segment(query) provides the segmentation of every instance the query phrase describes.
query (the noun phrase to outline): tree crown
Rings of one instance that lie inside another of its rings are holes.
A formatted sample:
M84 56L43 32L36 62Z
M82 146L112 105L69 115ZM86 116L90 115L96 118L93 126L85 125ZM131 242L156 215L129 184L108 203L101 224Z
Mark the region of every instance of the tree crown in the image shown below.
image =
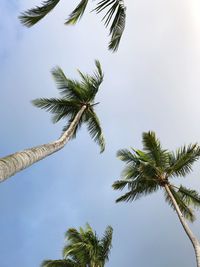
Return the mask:
M193 144L179 148L175 153L162 148L162 147L154 132L144 132L142 138L143 150L139 150L131 149L131 151L127 149L122 149L117 152L117 155L120 160L124 161L126 165L122 173L122 179L114 182L113 187L114 190L122 190L126 187L128 191L116 200L116 202L127 201L132 201L140 198L141 197L154 192L159 189L163 189L165 185L168 185L184 216L188 219L192 221L195 219L191 206L196 207L200 207L200 196L195 190L187 189L181 185L177 187L170 182L173 177L183 177L190 173L194 162L200 158L200 148L197 144ZM166 200L173 208L173 204L166 193Z
M100 62L96 60L95 63L96 67L96 71L92 75L84 74L78 70L81 80L79 81L67 78L61 68L57 67L52 70L52 74L55 81L58 89L61 96L60 98L42 98L36 99L32 101L33 105L42 109L44 109L52 114L52 121L55 123L63 119L68 120L68 123L64 126L63 131L66 131L71 123L74 119L76 115L83 106L86 106L86 109L81 117L72 137L76 137L77 130L85 123L87 127L92 139L99 144L102 152L105 148L105 142L99 120L94 110L97 103L94 102L96 95L103 80L103 73L101 67Z
M102 0L97 3L96 9L93 9L97 14L101 12L106 11L106 12L102 20L104 21L104 25L107 27L110 25L109 31L111 36L111 39L109 45L109 49L113 51L117 50L125 27L126 11L123 0ZM59 0L47 0L42 2L41 6L37 6L26 11L21 13L19 17L22 24L28 27L30 27L34 25L44 18L48 13L54 9L56 5L61 1ZM88 0L82 0L77 6L71 13L65 23L67 25L73 25L77 23L80 19L84 13L88 3Z
M86 224L85 229L80 227L78 231L77 229L73 228L68 229L65 235L66 237L67 243L63 250L63 260L47 260L42 263L42 267L92 267L94 266L99 267L103 267L108 260L111 247L113 228L110 226L107 227L102 238L98 237L89 224Z

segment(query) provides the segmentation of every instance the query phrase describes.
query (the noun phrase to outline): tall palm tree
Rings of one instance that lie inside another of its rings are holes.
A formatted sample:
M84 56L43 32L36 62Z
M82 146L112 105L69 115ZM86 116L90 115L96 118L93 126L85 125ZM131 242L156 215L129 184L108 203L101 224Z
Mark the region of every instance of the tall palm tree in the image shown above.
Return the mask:
M110 30L111 39L109 45L109 50L116 51L119 45L125 26L126 13L126 9L124 5L124 0L100 0L97 4L96 8L92 11L96 11L97 14L103 11L107 11L106 12L102 20L107 28L110 24L109 32ZM53 10L56 5L61 1L59 0L47 0L42 2L41 6L37 6L26 11L22 13L19 17L20 20L25 26L30 27L34 25L46 16L49 12ZM84 13L89 0L81 0L81 1L69 16L65 23L67 25L73 25L77 23L80 19Z
M79 231L74 228L70 228L66 233L66 238L68 242L66 246L64 247L63 252L63 259L59 260L46 260L42 263L41 267L103 267L108 260L111 247L112 237L113 230L111 226L108 226L105 231L103 238L99 239L99 238L93 230L89 224L87 224L85 229L81 228L80 227Z
M103 73L99 61L95 61L96 67L97 68L93 75L84 74L79 71L81 78L81 82L67 78L61 68L57 67L53 69L52 74L57 84L58 89L62 97L60 98L41 98L33 101L34 105L40 108L45 109L53 114L52 118L54 123L60 121L61 119L68 120L68 122L63 129L63 133L60 138L53 142L28 149L24 150L25 151L15 153L0 159L0 183L17 172L54 153L63 148L70 138L75 137L77 131L84 122L86 124L92 139L99 144L102 153L105 147L105 143L99 120L94 110L96 104L94 101L99 88L103 80Z
M125 162L126 166L122 173L122 179L114 182L113 187L116 190L122 190L126 187L128 191L116 200L116 202L126 201L127 202L136 200L143 196L150 194L160 189L164 191L166 201L176 212L181 223L195 250L197 266L200 267L200 246L199 242L189 227L185 219L193 222L195 218L193 210L191 208L200 206L200 195L195 190L189 189L181 185L177 186L171 183L172 178L184 176L191 172L193 163L200 158L200 147L196 144L194 144L180 148L174 153L162 148L160 142L156 137L154 132L143 133L143 151L132 149L132 151L125 149L119 150L117 154L120 159Z

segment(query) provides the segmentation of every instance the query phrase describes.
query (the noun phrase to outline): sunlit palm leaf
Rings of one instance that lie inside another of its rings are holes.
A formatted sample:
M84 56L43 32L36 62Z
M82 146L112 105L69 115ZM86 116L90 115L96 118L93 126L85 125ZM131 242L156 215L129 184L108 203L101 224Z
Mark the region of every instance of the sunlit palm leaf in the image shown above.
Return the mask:
M19 17L20 20L25 26L30 27L34 25L39 21L45 17L59 2L61 0L45 0L47 1L43 1L41 6L37 6L34 8L28 10L22 13Z
M79 267L79 265L71 260L69 259L65 260L65 259L61 260L47 260L43 261L43 264L42 262L41 267Z
M109 45L109 49L115 51L117 50L123 33L125 27L126 13L126 9L122 0L103 0L98 3L96 8L95 9L96 12L99 13L107 9L108 8L107 12L103 18L106 28L107 27L111 24L110 29L111 40Z
M69 17L65 23L66 24L73 24L77 23L77 22L82 16L85 10L88 3L88 0L82 0L69 16Z

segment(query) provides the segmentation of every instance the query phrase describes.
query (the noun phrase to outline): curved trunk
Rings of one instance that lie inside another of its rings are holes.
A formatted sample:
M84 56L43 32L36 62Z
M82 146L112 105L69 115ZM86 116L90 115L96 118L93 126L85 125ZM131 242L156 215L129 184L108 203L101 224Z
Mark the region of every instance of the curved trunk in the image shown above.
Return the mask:
M73 134L76 127L82 115L86 108L86 106L83 106L77 114L67 130L63 133L59 139L53 142L46 144L38 146L19 152L10 155L0 159L0 182L4 181L11 176L24 169L28 167L38 161L54 153L63 148Z
M184 217L183 216L182 212L181 212L177 203L173 195L170 190L169 186L167 185L165 185L165 189L168 195L171 199L172 201L178 216L181 223L187 235L192 243L193 246L195 251L197 267L200 267L200 244L198 240L193 233L186 222Z

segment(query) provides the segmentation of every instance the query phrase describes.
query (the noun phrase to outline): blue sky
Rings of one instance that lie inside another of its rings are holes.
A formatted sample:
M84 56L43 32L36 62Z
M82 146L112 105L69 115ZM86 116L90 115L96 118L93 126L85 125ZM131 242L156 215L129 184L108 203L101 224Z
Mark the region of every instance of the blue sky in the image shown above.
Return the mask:
M30 29L23 28L17 18L20 12L41 2L37 0L25 1L0 1L0 76L1 92L0 117L1 129L0 156L54 140L59 136L64 122L53 125L48 114L32 106L30 100L40 97L57 97L58 93L49 71L58 64L69 77L78 78L76 68L89 73L94 70L94 59L99 59L106 76L96 99L101 102L97 109L106 139L106 151L100 155L98 146L91 141L84 127L78 134L77 138L69 143L63 150L19 173L0 185L0 242L1 267L19 266L24 267L38 267L43 259L57 259L61 257L61 251L64 244L64 232L70 227L84 226L88 221L100 236L108 224L112 225L114 229L113 247L107 267L134 266L144 267L195 266L194 254L190 243L183 231L174 212L167 205L161 192L129 204L114 204L115 199L120 195L111 189L112 183L119 178L123 165L115 156L117 150L121 148L141 148L141 135L143 131L154 130L162 142L163 146L172 150L182 145L200 141L199 104L200 34L200 5L198 0L143 0L125 1L127 8L127 20L126 29L118 52L114 54L107 51L108 33L100 22L101 17L89 12L94 5L90 4L87 13L75 27L65 27L63 23L74 6L73 1L62 1L53 12L38 25ZM197 162L192 174L180 182L200 191L200 168ZM195 233L199 234L199 213L197 213L197 221L191 226Z

